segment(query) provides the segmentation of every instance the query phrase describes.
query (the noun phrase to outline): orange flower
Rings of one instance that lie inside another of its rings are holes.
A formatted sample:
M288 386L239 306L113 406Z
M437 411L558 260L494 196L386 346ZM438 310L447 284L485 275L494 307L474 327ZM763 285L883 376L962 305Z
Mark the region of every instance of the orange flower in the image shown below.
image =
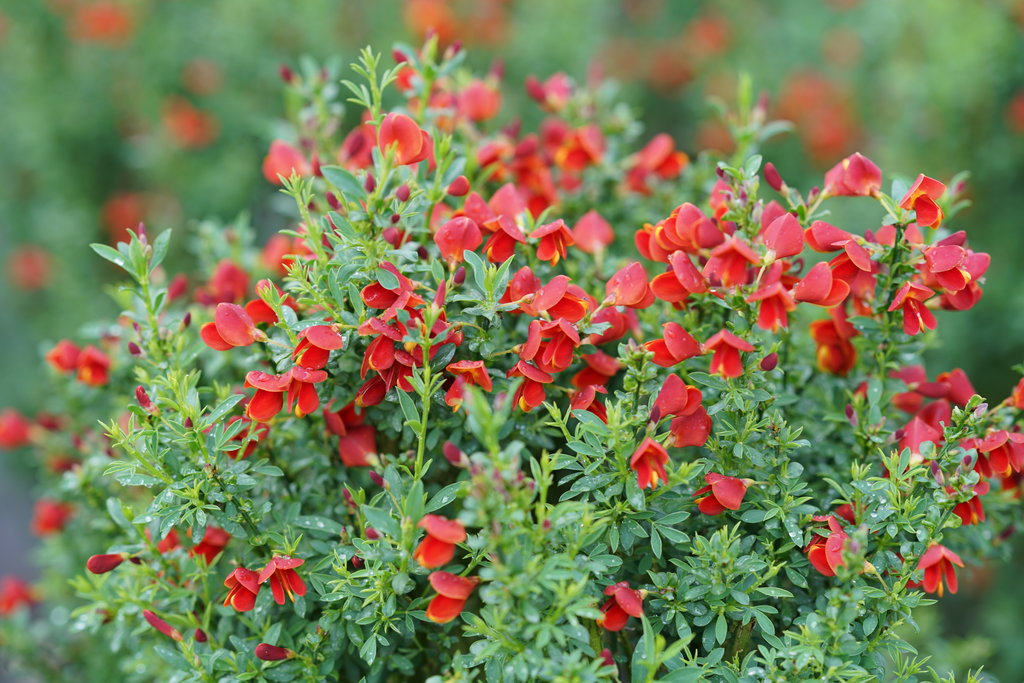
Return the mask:
M559 219L551 223L539 227L528 236L532 239L539 239L540 243L537 250L537 257L543 261L548 261L551 265L555 265L567 255L567 247L576 243L572 232L563 220Z
M426 568L436 568L449 562L454 555L455 545L464 542L467 537L465 529L459 521L451 520L439 515L427 514L419 521L418 526L426 530L426 535L413 552L413 558L421 565Z
M638 485L640 489L651 488L656 488L660 482L669 480L664 466L670 458L664 446L649 437L643 441L630 458L630 466L637 474Z
M386 115L380 125L378 136L378 143L381 150L386 151L390 148L394 149L394 161L399 165L408 165L417 163L426 159L433 151L433 143L428 133L422 130L414 120L407 115L391 112Z
M936 202L946 192L946 185L937 180L920 174L914 183L899 203L900 208L907 210L912 210L916 212L916 223L922 227L937 227L944 217L944 213Z
M906 282L897 292L888 310L902 309L903 315L903 329L906 334L913 336L924 330L936 329L936 321L930 310L926 307L924 302L931 298L935 293L931 288L916 283Z
M77 359L77 376L78 380L91 386L102 386L108 383L110 360L108 356L94 346L89 345L82 349Z
M426 611L426 617L438 624L448 623L460 614L467 600L479 582L477 577L462 577L445 571L434 571L428 577L431 585L438 594L431 600Z
M290 144L278 139L273 141L267 154L262 163L262 172L267 181L276 185L281 185L282 183L278 176L288 178L295 174L302 176L306 176L312 173L312 168L302 153Z

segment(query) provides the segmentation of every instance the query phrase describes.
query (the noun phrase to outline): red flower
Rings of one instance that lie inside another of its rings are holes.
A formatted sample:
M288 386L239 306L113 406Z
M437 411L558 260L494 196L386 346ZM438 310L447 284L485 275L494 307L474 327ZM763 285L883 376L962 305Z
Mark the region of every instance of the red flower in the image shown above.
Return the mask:
M75 343L65 339L58 342L51 350L46 353L45 357L52 367L60 372L67 373L77 369L78 360L81 350Z
M424 303L423 299L414 293L415 283L400 273L395 265L389 262L382 262L379 267L389 272L397 278L399 284L396 289L388 289L378 282L373 283L364 287L361 293L363 301L368 307L385 309L379 318L385 322L396 316L399 309L405 309L410 310Z
M912 210L916 212L916 223L922 227L937 227L944 217L943 212L936 202L946 192L946 186L938 180L920 174L898 205L906 210Z
M293 358L297 364L307 369L314 370L322 369L326 365L332 350L342 349L343 339L340 333L331 325L317 325L301 330L298 335L300 340L293 353Z
M497 115L501 107L501 91L491 83L475 78L457 95L459 113L471 121L476 122L488 120Z
M216 139L219 128L217 120L212 114L200 110L183 97L171 96L164 100L162 108L162 122L164 127L176 143L185 148L201 148L209 145Z
M394 161L399 165L408 165L417 163L426 159L432 152L433 143L428 133L422 130L412 118L403 114L392 112L386 115L380 125L378 136L378 143L381 150L386 152L390 148L394 150Z
M460 614L467 600L479 582L477 577L462 577L445 571L434 571L428 577L431 585L438 594L432 599L427 608L426 615L429 619L439 624L448 623Z
M109 382L109 374L110 360L107 355L94 346L88 345L78 354L77 363L77 379L82 382L91 386L103 386Z
M753 346L739 337L725 329L722 329L708 340L703 346L704 352L713 352L710 368L710 373L717 373L727 378L738 377L743 374L743 367L740 352L750 352L754 350Z
M479 247L483 241L481 230L476 221L466 216L457 216L443 224L434 235L434 240L440 250L442 257L452 266L461 263L464 259L464 251L473 251Z
M902 309L903 315L903 327L905 333L912 336L920 333L923 329L928 330L935 329L936 321L930 310L925 306L924 302L931 298L935 293L931 288L916 283L906 282L897 292L888 310L893 311L897 309Z
M801 253L804 245L803 232L796 217L786 211L770 222L763 232L762 238L769 251L764 259L765 263L770 263L778 259L797 255Z
M644 591L630 588L628 582L619 582L605 588L604 594L611 597L600 607L603 614L597 621L598 625L611 632L621 631L627 623L630 616L639 618L643 616L643 607Z
M805 302L826 307L832 307L843 301L850 292L850 287L846 281L834 277L830 265L825 262L819 262L808 271L804 278L795 284L792 290L793 299L798 302Z
M281 140L274 140L262 164L262 171L266 181L276 185L281 185L282 183L279 177L289 178L294 174L301 176L306 176L312 174L312 169L309 163L301 152L290 144Z
M16 576L4 576L0 583L0 616L9 615L22 606L30 606L36 602L35 596L29 584Z
M776 332L780 328L788 328L788 312L796 309L796 304L779 279L765 284L745 300L749 302L760 302L759 312L757 323L760 328Z
M698 507L702 513L713 516L721 514L725 509L738 510L752 480L726 476L713 472L705 474L705 481L707 485L697 490L693 495L697 500Z
M253 609L260 587L259 574L243 567L236 567L228 576L224 583L225 587L230 588L223 604L232 607L238 611L243 612Z
M656 488L660 482L669 480L664 466L670 458L664 446L649 437L643 441L630 458L630 466L637 474L638 485L640 489L651 488Z
M413 552L413 558L421 565L426 568L435 568L450 562L454 554L456 544L464 542L467 537L465 529L459 521L451 520L439 515L427 514L419 521L418 526L426 531L426 535Z
M453 374L455 378L445 395L445 402L456 411L460 409L463 399L463 390L466 385L478 386L489 393L492 389L492 380L482 360L473 361L465 360L451 363L446 367L447 371Z
M605 140L599 127L595 124L588 124L570 132L555 153L555 162L559 167L571 172L581 171L589 166L600 162L605 149Z
M282 375L273 375L260 371L251 371L246 376L245 386L257 388L256 392L247 405L246 414L250 419L259 422L267 422L277 415L283 406L286 391L288 409L300 417L314 412L319 406L319 398L314 385L326 379L328 374L321 370L311 370L298 366L294 366Z
M52 270L52 258L49 252L42 247L31 245L22 245L13 249L8 256L7 271L10 282L17 288L28 291L33 291L43 289L50 283Z
M255 422L247 417L235 415L228 419L226 425L229 426L240 420L246 425L232 437L223 449L226 455L233 459L249 457L254 451L257 445L266 438L270 431L269 425L265 423ZM207 431L213 430L211 426Z
M294 657L295 653L289 649L264 643L261 643L256 646L254 653L257 658L264 661L277 661Z
M126 8L117 3L106 0L100 0L96 2L81 4L75 9L69 31L74 40L84 43L96 43L105 44L111 47L121 47L133 36L135 23L133 16Z
M228 350L234 347L242 347L250 345L258 340L266 340L266 335L255 327L255 322L244 307L232 303L219 303L216 308L214 321L204 324L200 330L200 336L207 345L216 350Z
M845 565L843 550L849 538L838 521L834 516L814 517L814 521L826 521L830 532L824 535L817 532L805 550L809 560L818 572L827 577L835 576L835 572L838 567Z
M750 266L760 263L760 258L747 243L736 237L732 237L713 249L710 257L703 269L703 275L710 280L716 280L726 287L734 287L747 284L750 279Z
M162 634L176 641L182 641L182 635L165 621L149 610L143 610L142 614L144 618L151 626Z
M671 368L686 359L701 354L700 345L679 323L667 323L661 327L665 336L661 339L655 339L644 343L644 348L654 353L653 360L655 364L664 368Z
M554 377L546 372L520 359L514 367L507 372L507 377L523 377L523 381L519 384L513 397L513 403L526 413L543 403L546 397L543 385L554 381Z
M638 262L634 261L617 271L606 283L606 293L605 304L613 306L627 306L633 308L645 308L654 303L655 296L648 282L643 266Z
M339 444L338 448L339 456L344 465L351 467L364 467L376 464L377 443L376 438L376 430L373 426L364 424L365 413L356 413L356 403L352 402L337 412L324 411L324 416L327 427L330 432L339 436Z
M197 289L195 293L196 301L204 305L213 305L224 302L231 303L245 299L249 286L249 277L245 270L229 260L225 259L219 262L206 285Z
M844 159L826 173L824 193L831 196L876 196L881 188L882 180L881 172L878 166L858 152Z
M520 358L527 361L534 361L540 369L546 372L558 372L566 369L573 362L575 349L580 346L581 341L577 328L571 323L561 318L551 321L534 320L530 322L527 342L520 347Z
M31 423L19 412L10 407L0 411L0 449L15 449L29 442Z
M297 558L274 556L259 574L258 581L261 585L269 580L274 599L277 604L284 605L286 597L294 603L295 596L304 596L306 592L306 586L304 582L295 570L295 568L304 564L304 560Z
M516 243L526 243L526 238L514 220L505 215L500 215L495 218L484 222L483 227L491 233L491 235L484 246L484 252L492 263L502 263L513 256Z
M985 513L981 499L982 495L987 494L990 490L990 484L986 481L981 481L973 487L973 496L966 501L958 503L954 508L953 512L961 519L963 526L967 526L977 524L985 521ZM947 487L947 493L953 493L954 489Z
M575 239L577 248L586 253L590 254L602 251L614 241L614 232L610 224L595 210L590 210L580 217L572 231Z
M648 196L651 191L647 184L649 176L654 175L662 179L670 179L678 176L689 162L689 158L684 152L675 150L675 142L670 135L663 133L652 138L636 155L634 165L627 171L626 184L631 190Z
M849 340L858 334L840 313L839 317L834 313L842 309L835 308L831 319L813 321L810 326L811 335L817 345L816 357L819 368L824 371L844 377L856 364L857 356L855 348Z
M672 268L667 272L656 275L651 282L651 288L657 298L670 303L683 303L691 294L708 292L707 282L702 273L695 267L687 254L680 250L672 253L667 259Z
M74 510L70 505L47 499L41 499L36 502L34 509L34 517L32 523L32 529L38 536L46 536L61 532L72 516Z
M211 564L214 560L223 550L231 539L231 535L223 529L215 527L207 527L204 533L202 540L191 549L189 553L192 556L203 556L207 564Z
M944 582L950 592L955 594L959 588L954 566L964 568L964 563L958 555L942 545L932 542L919 561L917 569L924 571L923 588L928 593L935 593L941 598L944 593Z
M567 255L567 247L575 244L575 237L563 220L559 219L551 223L539 227L530 234L530 239L539 239L540 243L537 250L537 257L543 261L548 261L551 265L555 265Z

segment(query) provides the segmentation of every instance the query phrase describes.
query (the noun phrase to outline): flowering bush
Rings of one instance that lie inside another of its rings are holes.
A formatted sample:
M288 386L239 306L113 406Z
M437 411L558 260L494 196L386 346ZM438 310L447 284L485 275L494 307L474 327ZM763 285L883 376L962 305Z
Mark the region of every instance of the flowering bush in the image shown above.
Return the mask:
M503 102L497 74L476 78L460 66L463 53L429 40L421 50L398 47L392 69L367 50L343 88L363 121L338 137L343 106L315 68L287 79L302 102L292 138L271 143L262 173L295 200L295 224L258 246L242 222L223 240L204 240L212 270L187 278L164 271L170 231L152 238L142 226L124 243L93 248L132 279L113 295L125 313L88 342L63 341L47 354L66 404L60 414L0 418L0 445L32 444L50 474L34 523L56 560L38 589L8 578L0 594L0 639L8 656L48 677L91 670L144 681L171 667L174 680L866 680L889 671L905 678L926 669L899 632L915 608L958 588L958 571L995 551L1018 511L1024 437L1014 429L1024 402L1024 384L1006 401L986 405L960 369L928 376L919 356L940 323L932 310L962 311L977 304L989 258L945 226L961 207L962 180L883 181L882 170L859 153L835 163L819 189L797 191L756 150L778 128L744 88L730 123L737 150L732 159L690 158L665 134L645 137L605 86L580 87L563 74L527 81L527 91L547 116L536 132L492 123ZM853 202L879 207L874 220L845 223L827 212ZM25 608L41 598L53 604L47 620Z

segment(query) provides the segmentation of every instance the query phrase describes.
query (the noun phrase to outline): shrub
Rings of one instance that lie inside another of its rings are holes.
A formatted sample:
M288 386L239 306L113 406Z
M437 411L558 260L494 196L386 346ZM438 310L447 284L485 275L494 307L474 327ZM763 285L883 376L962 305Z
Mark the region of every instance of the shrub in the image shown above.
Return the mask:
M163 268L171 236L138 230L116 248L94 245L97 254L125 270L132 281L113 295L125 313L84 345L63 341L48 354L65 405L59 416L3 415L4 446L31 442L49 468L47 497L36 512L50 572L40 591L54 605L49 619L29 619L33 590L12 580L3 590L2 640L10 657L47 675L116 670L123 680L148 680L171 667L177 680L845 680L924 671L899 632L916 608L957 589L959 569L994 552L1017 512L1024 439L1014 428L1022 396L987 405L956 368L929 379L919 355L938 335L934 309L963 310L977 303L989 259L944 227L961 207L962 180L892 181L886 194L880 169L859 153L837 163L818 190L799 192L756 152L778 129L744 87L730 124L738 149L731 159L688 158L666 134L645 138L606 85L578 86L562 74L526 83L529 94L548 115L536 133L492 123L502 100L496 77L476 78L460 67L462 52L429 42L420 50L400 46L389 70L368 50L343 88L365 121L338 139L341 107L315 69L288 79L302 101L292 140L272 143L262 171L296 202L293 226L259 246L242 220L218 234L207 225L198 243L210 268L193 289ZM832 225L828 207L877 203L879 224Z

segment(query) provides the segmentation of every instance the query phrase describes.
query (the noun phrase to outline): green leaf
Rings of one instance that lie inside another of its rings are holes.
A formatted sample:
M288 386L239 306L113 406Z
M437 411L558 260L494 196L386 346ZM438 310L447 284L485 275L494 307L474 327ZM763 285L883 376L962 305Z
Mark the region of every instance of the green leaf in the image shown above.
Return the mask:
M378 268L376 276L379 283L386 289L392 291L397 290L400 286L400 282L397 275L390 271L383 268Z
M362 183L348 170L336 165L321 166L321 171L325 179L339 190L345 199L356 203L366 195L365 189Z
M126 262L124 257L120 252L113 248L100 243L91 243L90 246L98 255L117 266L126 269Z
M153 244L153 251L149 266L149 271L151 272L162 263L167 253L172 230L168 229L160 233L156 238Z

